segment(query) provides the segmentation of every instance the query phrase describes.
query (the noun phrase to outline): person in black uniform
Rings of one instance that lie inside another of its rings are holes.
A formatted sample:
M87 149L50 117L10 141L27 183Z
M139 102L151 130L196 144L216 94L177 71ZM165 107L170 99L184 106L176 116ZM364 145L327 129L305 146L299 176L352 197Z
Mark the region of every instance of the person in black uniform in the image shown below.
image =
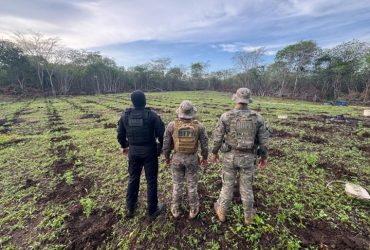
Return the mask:
M162 212L164 208L163 204L158 203L157 192L158 162L158 158L162 150L163 138L165 127L159 115L148 108L145 108L146 104L146 98L144 92L137 90L131 93L131 100L134 108L129 108L124 111L118 123L117 138L122 148L122 154L129 158L129 168L128 166L129 178L126 199L127 217L132 218L137 205L140 182L140 177L143 166L144 166L147 183L148 214L151 220Z

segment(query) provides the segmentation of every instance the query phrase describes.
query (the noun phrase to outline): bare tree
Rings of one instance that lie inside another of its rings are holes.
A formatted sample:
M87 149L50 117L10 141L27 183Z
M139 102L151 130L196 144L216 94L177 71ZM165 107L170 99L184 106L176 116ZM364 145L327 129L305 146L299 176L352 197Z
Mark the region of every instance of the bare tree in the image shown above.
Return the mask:
M55 37L47 37L40 33L36 32L32 32L28 34L20 33L14 33L16 44L23 50L25 54L29 56L37 70L38 79L42 88L44 87L44 70L46 71L49 77L49 83L52 89L53 96L56 94L54 85L53 81L53 77L55 66L63 59L63 55L59 43L59 39Z
M243 81L245 86L249 86L249 81L248 72L250 69L257 68L260 64L262 61L262 57L265 53L266 51L265 47L261 47L248 51L239 51L235 53L232 59L237 69L241 72L244 77Z

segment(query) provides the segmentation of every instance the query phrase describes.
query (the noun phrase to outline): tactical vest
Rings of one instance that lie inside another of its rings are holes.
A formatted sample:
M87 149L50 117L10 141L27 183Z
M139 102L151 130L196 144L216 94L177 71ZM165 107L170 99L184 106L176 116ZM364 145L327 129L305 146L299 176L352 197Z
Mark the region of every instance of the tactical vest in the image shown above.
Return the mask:
M192 154L196 153L198 149L199 127L199 122L196 120L192 120L188 122L186 122L180 119L176 119L173 133L172 138L173 136L174 148L175 152L188 154Z
M125 111L125 117L124 115L125 120L124 122L126 130L126 135L128 139L129 145L144 146L149 144L153 144L155 141L154 132L152 127L150 123L150 109L138 110L134 110L130 108Z
M256 113L249 111L245 112L239 112L231 114L229 122L229 128L226 134L225 138L225 142L230 145L232 149L241 150L249 150L254 148L257 125L257 117Z

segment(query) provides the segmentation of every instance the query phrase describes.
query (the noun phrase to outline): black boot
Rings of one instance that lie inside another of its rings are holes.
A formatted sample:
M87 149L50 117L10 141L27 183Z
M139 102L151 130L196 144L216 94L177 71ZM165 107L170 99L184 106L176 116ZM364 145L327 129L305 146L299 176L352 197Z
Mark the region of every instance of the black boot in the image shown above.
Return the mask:
M127 218L132 218L134 217L134 213L137 207L137 203L135 203L135 205L133 207L129 208L127 208L126 217Z
M159 203L157 206L157 208L155 212L151 214L149 214L149 220L151 221L153 220L165 210L165 204Z

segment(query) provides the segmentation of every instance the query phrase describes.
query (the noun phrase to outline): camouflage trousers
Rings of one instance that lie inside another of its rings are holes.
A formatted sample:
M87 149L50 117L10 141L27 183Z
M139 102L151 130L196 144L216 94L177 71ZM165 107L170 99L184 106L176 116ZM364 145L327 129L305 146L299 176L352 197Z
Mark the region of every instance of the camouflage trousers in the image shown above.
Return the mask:
M255 173L255 163L256 157L252 154L242 154L232 151L224 154L222 162L222 187L218 202L223 212L226 214L232 200L233 196L235 181L239 178L240 193L244 211L245 214L250 215L253 213L254 198L252 186L253 182L253 177Z
M184 193L184 189L185 183L187 184L188 198L190 208L199 208L198 184L199 172L199 160L197 154L191 154L193 155L179 153L175 153L172 159L171 167L173 183L172 202L171 206L178 208L180 205L182 197Z

